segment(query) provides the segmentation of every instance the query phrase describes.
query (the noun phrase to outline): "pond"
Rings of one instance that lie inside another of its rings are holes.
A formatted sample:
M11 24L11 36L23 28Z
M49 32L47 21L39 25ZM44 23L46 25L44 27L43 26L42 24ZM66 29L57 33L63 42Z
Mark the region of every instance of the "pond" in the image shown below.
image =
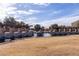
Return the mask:
M44 37L48 37L52 36L48 33L44 33L44 35L43 33ZM37 37L37 35L38 34L34 33L34 37Z

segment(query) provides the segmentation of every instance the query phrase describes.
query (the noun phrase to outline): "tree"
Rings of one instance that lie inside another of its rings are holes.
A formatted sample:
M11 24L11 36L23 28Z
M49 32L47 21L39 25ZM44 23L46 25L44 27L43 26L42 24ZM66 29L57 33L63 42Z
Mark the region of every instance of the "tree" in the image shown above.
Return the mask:
M17 28L21 28L21 26L20 22L17 21L16 24L15 28L16 27Z
M51 30L55 29L57 32L58 30L58 26L59 28L58 24L52 24L49 28L49 30L53 31Z
M65 28L67 27L64 25L61 25L58 27L62 29Z
M4 26L2 22L0 22L0 27L3 27Z
M30 28L29 24L26 24L25 27L26 29L30 29Z
M38 24L37 23L34 27L35 31L40 31L41 30L41 26Z
M27 25L22 21L21 20L20 24L23 28L24 27Z
M55 29L58 28L58 24L52 24L51 27Z
M16 26L16 22L14 18L12 17L5 17L4 21L3 22L5 26L14 27Z
M41 31L44 31L45 29L45 27L43 25L41 28Z

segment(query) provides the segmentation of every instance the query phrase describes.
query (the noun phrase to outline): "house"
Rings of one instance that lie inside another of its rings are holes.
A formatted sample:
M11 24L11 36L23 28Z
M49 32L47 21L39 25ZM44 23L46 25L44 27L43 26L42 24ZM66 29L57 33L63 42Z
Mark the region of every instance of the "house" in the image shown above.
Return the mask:
M73 28L74 27L79 27L79 20L76 21L71 24Z

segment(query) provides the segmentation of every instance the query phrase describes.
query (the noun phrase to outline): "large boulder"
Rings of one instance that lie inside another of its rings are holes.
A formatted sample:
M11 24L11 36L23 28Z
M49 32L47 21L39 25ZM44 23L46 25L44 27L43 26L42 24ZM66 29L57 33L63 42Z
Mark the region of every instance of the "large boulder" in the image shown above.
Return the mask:
M15 38L14 37L14 33L9 32L5 32L4 37L5 35L5 40L9 39L14 40Z
M27 37L28 36L28 32L24 31L22 33L22 37Z
M67 33L65 32L50 32L51 36L58 36L67 35Z
M4 35L0 35L0 43L5 42L5 39Z
M51 36L55 36L57 34L54 32L50 32Z
M29 31L28 34L29 37L33 37L34 36L34 32L33 31Z
M37 37L43 37L44 35L44 33L40 31L35 33L37 34Z
M14 32L14 37L17 38L22 38L22 32Z
M32 31L23 31L22 33L22 37L30 37L34 36L34 32Z

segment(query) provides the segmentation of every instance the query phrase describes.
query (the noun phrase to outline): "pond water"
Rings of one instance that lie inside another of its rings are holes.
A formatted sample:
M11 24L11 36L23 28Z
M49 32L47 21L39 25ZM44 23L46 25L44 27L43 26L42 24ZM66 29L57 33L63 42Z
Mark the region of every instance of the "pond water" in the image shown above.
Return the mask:
M48 33L44 33L44 35L43 33L44 37L48 37L52 36ZM34 34L34 37L37 37L37 34Z

